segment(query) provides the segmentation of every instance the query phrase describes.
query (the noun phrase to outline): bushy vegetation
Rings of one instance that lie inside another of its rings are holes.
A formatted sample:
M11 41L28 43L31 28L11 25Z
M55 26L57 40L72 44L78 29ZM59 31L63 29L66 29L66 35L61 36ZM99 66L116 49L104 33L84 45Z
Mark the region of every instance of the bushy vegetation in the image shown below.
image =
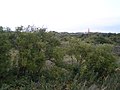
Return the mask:
M45 28L34 28L30 26L26 27L20 26L21 27L17 27L15 31L10 30L10 28L6 28L5 31L3 27L0 27L0 90L119 90L120 88L120 56L114 52L114 47L120 45L120 34L106 33L73 33L59 33L52 31L47 32Z

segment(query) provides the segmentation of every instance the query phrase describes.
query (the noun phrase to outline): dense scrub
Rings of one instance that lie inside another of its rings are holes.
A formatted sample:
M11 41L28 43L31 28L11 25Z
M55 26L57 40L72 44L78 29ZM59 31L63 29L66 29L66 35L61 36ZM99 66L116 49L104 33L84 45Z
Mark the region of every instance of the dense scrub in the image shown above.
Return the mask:
M5 30L3 30L3 27L0 27L0 90L119 90L120 86L120 59L119 55L114 52L114 47L120 45L120 34L104 33L89 33L85 34L81 33L77 34L64 33L60 33L49 31L51 32L47 32L45 28L23 28L22 26L17 28L16 27L16 31L12 31L8 28Z

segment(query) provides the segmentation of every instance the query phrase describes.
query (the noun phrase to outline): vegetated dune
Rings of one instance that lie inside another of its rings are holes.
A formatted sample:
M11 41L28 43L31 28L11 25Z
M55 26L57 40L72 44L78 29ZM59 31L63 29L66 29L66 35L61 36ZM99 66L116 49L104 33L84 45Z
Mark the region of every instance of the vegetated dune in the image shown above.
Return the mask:
M72 33L62 33L54 32L52 31L48 32L44 29L40 28L30 31L23 29L25 30L21 29L24 27L20 27L15 30L17 31L4 30L0 27L0 89L3 90L25 90L80 90L119 90L120 86L120 65L119 61L120 57L120 36L119 34L107 33L76 33L78 34Z

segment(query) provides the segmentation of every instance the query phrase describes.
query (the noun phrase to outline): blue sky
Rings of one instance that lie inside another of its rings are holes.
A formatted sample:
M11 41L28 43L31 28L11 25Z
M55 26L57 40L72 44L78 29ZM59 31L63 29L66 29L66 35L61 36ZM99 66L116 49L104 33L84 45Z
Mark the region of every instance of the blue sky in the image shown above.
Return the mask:
M12 28L22 25L26 26L29 25L34 25L42 27L43 25L49 29L47 30L52 30L60 32L86 32L89 27L91 32L115 32L120 33L120 0L0 0L0 21L0 25L4 26L8 26Z

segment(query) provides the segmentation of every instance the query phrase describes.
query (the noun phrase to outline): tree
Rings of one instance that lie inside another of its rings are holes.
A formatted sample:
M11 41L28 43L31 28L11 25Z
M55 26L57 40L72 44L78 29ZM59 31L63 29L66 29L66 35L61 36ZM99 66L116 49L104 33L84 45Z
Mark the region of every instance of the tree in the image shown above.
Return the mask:
M3 32L3 28L4 27L0 26L0 33Z
M9 53L11 46L9 39L9 36L5 33L0 33L0 79L1 77L0 84L1 84L2 80L4 80L8 74L8 73L10 69L10 62L11 64L10 60ZM1 86L2 85L0 85L0 86Z

